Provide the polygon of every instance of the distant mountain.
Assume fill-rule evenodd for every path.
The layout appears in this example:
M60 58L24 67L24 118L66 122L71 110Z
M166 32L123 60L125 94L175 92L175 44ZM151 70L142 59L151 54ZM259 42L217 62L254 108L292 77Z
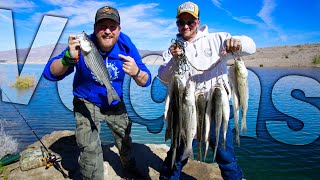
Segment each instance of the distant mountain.
M0 63L8 63L10 64L15 63L16 60L14 54L17 52L17 57L20 64L25 62L27 56L30 58L27 63L43 63L48 61L44 61L44 58L46 58L46 52L47 52L51 49L53 45L45 45L47 46L43 46L35 48L34 48L32 52L31 51L29 55L30 48L17 49L17 51L14 50L2 51L0 51ZM51 56L48 60L52 57L56 56L62 52L67 46L67 44L58 43L54 49L54 50ZM138 50L140 55L143 57L144 56L148 54L162 54L162 51L156 51L142 50Z
M4 51L0 51L0 61L8 63L15 63L16 60L14 55L17 53L18 62L20 63L24 63L28 55L29 60L27 61L30 63L43 63L44 61L43 59L47 57L46 51L47 52L52 49L52 46L54 45L45 45L47 46L43 46L35 48L34 48L32 52L30 52L30 48L25 48L21 49ZM52 54L51 53L51 57L53 57L57 55L62 51L68 46L65 44L57 44Z

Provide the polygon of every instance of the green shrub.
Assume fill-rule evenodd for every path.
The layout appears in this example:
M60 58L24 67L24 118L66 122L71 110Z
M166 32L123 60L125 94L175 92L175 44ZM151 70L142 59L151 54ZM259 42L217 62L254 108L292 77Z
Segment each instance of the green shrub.
M0 166L0 174L1 174L8 168L6 166Z
M313 59L312 63L315 64L320 64L320 55L316 55Z
M24 89L32 87L35 85L35 76L33 75L27 75L23 76L17 76L16 80L17 81L13 83L12 86L20 89Z

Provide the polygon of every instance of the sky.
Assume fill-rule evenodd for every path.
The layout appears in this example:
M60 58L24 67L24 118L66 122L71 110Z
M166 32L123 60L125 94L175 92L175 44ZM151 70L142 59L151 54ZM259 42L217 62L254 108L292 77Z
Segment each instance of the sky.
M18 48L28 48L34 43L34 47L57 42L67 44L67 39L70 34L78 34L84 31L88 34L93 33L93 27L96 10L103 6L108 5L117 8L121 17L121 31L129 36L138 49L145 50L165 50L177 33L176 20L177 7L185 1L179 0L173 0L169 1L163 0L152 1L148 0L124 0L120 1L92 0L87 1L69 0L39 0L35 1L29 0L0 0L0 43L0 51L11 49L16 46ZM209 32L228 32L232 35L245 35L251 37L255 42L258 48L263 47L294 45L310 43L320 43L320 24L318 19L320 10L320 0L225 0L193 0L200 7L200 17L201 25L207 24L209 28ZM40 29L46 33L38 33L40 25L44 26ZM37 39L42 39L43 41L35 41L37 35ZM61 34L60 39L56 38Z

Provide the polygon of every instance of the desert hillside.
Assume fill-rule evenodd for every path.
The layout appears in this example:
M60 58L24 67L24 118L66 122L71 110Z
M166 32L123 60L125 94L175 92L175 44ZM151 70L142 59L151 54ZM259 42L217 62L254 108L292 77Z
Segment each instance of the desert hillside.
M312 63L314 57L316 56L320 57L320 42L315 44L305 44L289 46L278 46L270 47L258 48L255 54L251 55L243 56L242 60L244 60L247 67L320 67L320 66ZM45 52L50 49L47 45L42 47L36 48L31 52L29 54L29 49L18 49L17 52L18 58L20 63L24 62L24 59L28 56L28 63L32 63L34 64L46 62L42 59L47 56L45 56ZM159 65L163 63L162 56L161 58L162 51L157 51L139 50L140 55L145 58L142 59L146 64ZM16 51L13 50L9 51L0 51L0 63L7 63L11 64L16 62L12 55ZM58 54L66 48L66 44L58 44L55 48L54 52L52 53L52 57ZM231 64L234 62L231 60L227 63Z
M312 63L314 56L320 56L320 43L316 44L308 44L288 46L277 46L273 47L257 48L256 53L249 55L243 56L242 59L244 60L247 67L320 67L320 66ZM162 64L163 62L161 57L154 55L148 56L142 60L147 64ZM233 64L233 60L229 60L227 64Z
M257 48L256 54L242 57L248 67L257 67L261 66L266 67L320 67L312 63L314 56L320 56L320 43L316 44L308 44L289 46L280 46L261 48Z

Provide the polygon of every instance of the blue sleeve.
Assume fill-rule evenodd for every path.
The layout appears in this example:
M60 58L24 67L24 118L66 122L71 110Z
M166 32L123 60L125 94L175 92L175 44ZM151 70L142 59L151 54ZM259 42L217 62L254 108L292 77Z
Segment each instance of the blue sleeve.
M152 80L151 74L147 67L146 66L142 61L141 57L136 47L133 44L130 56L134 59L137 65L140 69L148 74L148 78L147 82L142 86L145 87L146 87L150 85L151 83L151 78Z
M61 59L64 56L65 52L67 49L65 49L62 53L57 56L54 57L49 60L44 69L43 74L46 79L52 81L57 81L61 80L65 77L70 74L74 71L74 67L69 67L67 71L62 75L61 76L57 76L53 75L50 69L51 64L57 59Z

